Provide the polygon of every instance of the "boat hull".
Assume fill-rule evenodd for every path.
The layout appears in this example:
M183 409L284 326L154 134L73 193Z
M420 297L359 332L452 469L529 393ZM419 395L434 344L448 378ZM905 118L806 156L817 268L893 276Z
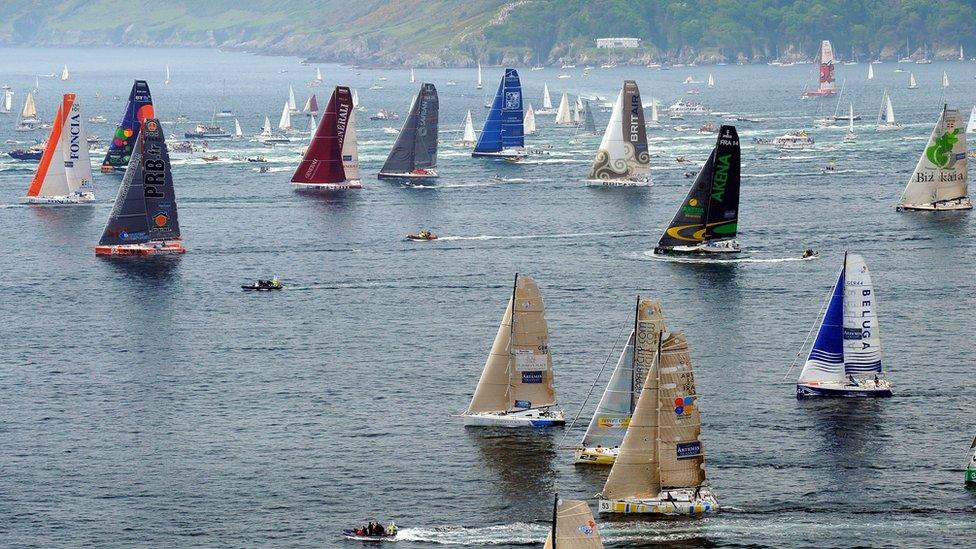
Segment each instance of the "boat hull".
M560 410L547 409L530 409L507 413L503 412L490 412L462 415L465 426L483 426L488 427L492 426L511 427L544 427L565 426L565 420L564 413Z
M133 244L113 245L104 246L100 245L95 247L95 256L114 256L118 257L125 256L145 256L168 255L177 255L184 254L186 251L178 240L159 243Z
M589 179L585 180L586 186L597 187L648 187L653 186L653 181L649 178L643 178L639 179L629 180L625 179L613 180Z
M880 398L891 397L892 393L890 384L884 383L876 386L862 385L858 386L835 384L828 385L824 384L796 384L796 397L800 399L818 397L830 397L853 398L863 397L874 398Z
M973 209L973 205L971 201L968 197L963 197L958 199L933 203L913 205L911 204L900 204L896 207L896 211L948 211L969 210Z
M654 253L658 255L687 255L710 256L717 256L735 254L741 253L741 247L736 240L730 240L719 243L704 243L691 246L656 247Z
M598 505L598 514L633 514L679 516L701 516L708 513L713 513L719 511L719 506L714 495L708 487L700 487L700 489L687 488L662 491L656 498L640 499L611 500L600 498Z
M440 177L434 170L426 170L426 173L415 173L411 172L399 173L385 173L381 172L376 175L380 179L432 179Z
M619 448L604 448L577 448L574 452L574 464L578 464L602 466L608 466L613 465L619 452Z
M826 90L821 90L809 90L802 93L801 97L807 98L822 97L826 97L836 95L836 91L828 89Z
M384 535L362 535L356 534L354 530L350 529L342 530L342 534L345 539L366 542L380 543L389 541L391 542L396 540L396 534Z
M63 205L92 204L94 201L94 193L82 193L84 194L65 196L31 196L25 197L24 202L28 204L39 205L49 205L56 206Z
M472 152L471 155L473 157L511 159L522 157L525 155L525 151L514 149L504 149L500 151L490 152Z
M185 132L184 137L186 139L197 139L201 140L216 139L223 139L230 138L233 136L229 133L200 134L189 132Z
M309 191L333 191L357 189L362 189L362 183L358 180L352 180L340 183L325 183L321 184L311 183L304 183L292 182L296 190Z

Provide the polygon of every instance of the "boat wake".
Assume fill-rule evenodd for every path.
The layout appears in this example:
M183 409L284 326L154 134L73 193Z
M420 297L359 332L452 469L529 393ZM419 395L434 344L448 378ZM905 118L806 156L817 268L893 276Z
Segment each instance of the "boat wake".
M518 522L511 524L469 528L461 527L401 528L397 536L397 540L459 546L474 546L479 547L497 545L538 545L546 536L549 529L547 525L523 523Z
M644 235L647 233L632 231L610 231L606 232L563 233L559 234L514 235L488 235L466 236L443 236L432 242L451 241L478 240L521 240L544 239L563 239L594 236L633 236Z
M694 256L696 257L655 254L652 249L638 254L633 254L636 259L644 261L660 261L676 263L711 264L752 263L778 263L808 261L819 258L815 256L806 258L796 257L774 258L760 258L738 257L728 258L708 257Z

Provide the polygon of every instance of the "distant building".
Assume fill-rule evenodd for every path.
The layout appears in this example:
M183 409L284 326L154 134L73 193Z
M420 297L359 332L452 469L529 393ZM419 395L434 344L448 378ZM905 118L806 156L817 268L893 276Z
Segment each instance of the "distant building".
M600 38L596 39L596 44L598 48L616 49L617 48L639 48L641 44L641 38L623 37L613 37L611 38Z

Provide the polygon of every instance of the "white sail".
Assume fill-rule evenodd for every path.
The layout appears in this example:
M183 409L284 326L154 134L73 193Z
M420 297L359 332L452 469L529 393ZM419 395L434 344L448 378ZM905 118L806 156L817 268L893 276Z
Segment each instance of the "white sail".
M164 84L167 85L170 83L170 69L168 63L165 68L165 77Z
M715 87L714 79L712 74L710 73L708 76L707 83L706 87L710 89Z
M312 100L314 96L314 94L307 99L302 112L309 115L313 114L312 109Z
M560 125L565 125L573 123L572 115L570 111L569 104L568 95L564 92L561 98L555 120L555 124Z
M636 83L628 80L620 91L616 100L608 123L588 176L589 180L633 180L646 178L650 171L650 157L646 149L646 129L643 123L643 114L638 107L638 114L633 114L630 108L625 109L625 93L632 93L637 106L640 107L640 96L636 89ZM627 92L629 84L631 91Z
M913 73L910 72L910 80L908 88L911 89L917 89L918 87L917 82L915 78Z
M959 60L961 61L965 60L964 52L963 47L964 46L960 45L959 52Z
M581 97L577 96L575 104L573 111L573 122L576 124L580 124L582 119L583 105Z
M293 112L297 112L297 106L294 92L293 87L289 84L289 93L287 105L287 108Z
M843 312L843 342L845 371L846 375L863 376L882 372L882 360L877 309L877 299L872 283L870 273L862 256L855 254L846 254Z
M4 93L2 102L2 106L0 106L0 112L4 113L8 113L12 112L13 98L13 92L9 89L4 91Z
M233 136L236 138L240 138L244 136L243 135L242 129L237 118L235 118L235 128Z
M316 72L315 81L318 82L322 82L323 80L322 74L320 68L316 67Z
M976 105L972 109L967 126L967 133L971 134L976 133Z
M473 124L471 111L469 109L467 112L462 139L462 143L472 146L478 142Z
M963 127L961 113L957 110L944 107L921 156L900 199L900 207L930 206L936 203L966 197L968 192L967 176L968 172L966 135Z
M36 107L32 93L28 92L23 109L21 115L21 120L32 120L36 119L37 112Z
M854 133L854 119L853 106L852 101L849 105L849 133L852 134Z
M288 132L292 130L291 114L289 106L286 102L280 117L278 125L278 129L284 132Z
M896 125L893 107L890 97L886 89L883 94L882 102L877 124L880 127L893 127Z
M60 76L60 80L63 81L68 81L69 79L69 72L67 66L68 65L64 65Z
M359 103L358 90L353 90L352 100L353 106L354 108L359 106Z
M535 112L530 102L527 108L525 114L523 122L523 133L526 135L531 135L536 133Z
M868 80L873 80L874 78L873 63L868 62L868 74L867 76Z
M272 128L270 120L268 116L266 116L265 119L262 132L260 135L263 137L272 137Z
M544 83L543 98L543 109L551 111L553 107L550 94L548 87L546 83Z
M412 67L410 70L410 83L415 83L415 75L414 70Z
M88 145L86 138L87 134L84 129L84 121L79 104L75 101L64 124L61 135L63 160L65 168L65 175L69 192L73 193L84 190L93 191L92 184L93 178Z
M480 62L478 63L477 82L477 89L482 89L483 86L482 81L482 68Z
M658 102L654 101L651 106L651 122L655 123L655 124L659 123L659 115L657 103Z
M343 144L341 152L343 167L347 181L360 180L358 161L358 152L357 135L355 121L355 110L350 112L343 140Z
M944 70L942 80L942 88L945 89L949 87L950 85L948 77L946 72Z

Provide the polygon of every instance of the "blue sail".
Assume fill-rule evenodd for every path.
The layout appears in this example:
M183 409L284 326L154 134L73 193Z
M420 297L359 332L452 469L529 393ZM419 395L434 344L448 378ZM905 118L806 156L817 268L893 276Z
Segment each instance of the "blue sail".
M504 149L519 148L524 147L522 94L519 76L515 69L507 68L499 85L487 118L473 154L475 156L486 153L498 153Z
M119 123L116 128L101 167L101 172L124 171L129 164L131 154L139 134L142 121L146 119L155 117L151 94L147 82L142 80L136 80L133 84L125 110Z
M844 375L843 322L843 311L845 271L842 269L834 286L828 306L815 341L809 353L800 378L800 382L842 380Z

